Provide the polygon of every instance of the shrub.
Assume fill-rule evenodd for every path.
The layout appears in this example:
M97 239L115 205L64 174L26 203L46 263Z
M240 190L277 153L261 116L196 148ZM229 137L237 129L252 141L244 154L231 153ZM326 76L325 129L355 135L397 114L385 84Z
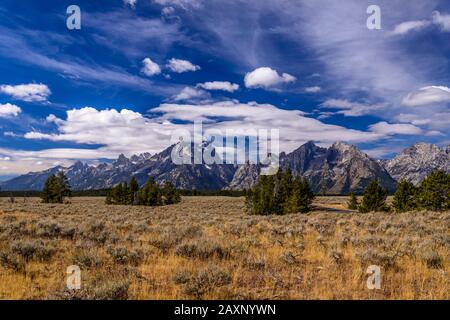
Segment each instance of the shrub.
M221 246L220 244L214 242L204 241L200 241L198 242L192 242L181 245L177 247L176 252L177 255L188 258L196 258L204 260L214 257L221 259L230 258L230 250Z
M364 213L382 211L387 211L388 209L386 203L387 195L387 191L381 187L381 186L377 181L373 181L367 187L364 192L362 203L359 207L359 212Z
M128 281L122 280L110 280L95 287L89 295L89 299L94 300L128 300L128 292L130 284Z
M55 247L47 242L39 241L15 241L11 246L11 251L21 256L27 262L32 260L49 261L57 251Z
M174 277L174 283L180 285L184 286L183 292L187 295L200 299L204 295L209 292L213 291L214 289L222 287L228 285L232 282L232 278L228 273L217 266L213 265L209 265L206 269L200 270L195 273L190 273L186 271L178 272Z
M139 250L135 251L132 251L124 247L118 248L109 247L107 251L116 263L121 264L130 264L136 266L138 266L142 261L144 256L143 252Z
M23 259L22 260L20 256L11 252L0 252L0 265L1 265L5 268L11 269L16 272L25 272L25 269L26 265Z
M73 258L74 264L88 269L98 267L102 265L102 261L94 252L86 250L80 250L75 253Z

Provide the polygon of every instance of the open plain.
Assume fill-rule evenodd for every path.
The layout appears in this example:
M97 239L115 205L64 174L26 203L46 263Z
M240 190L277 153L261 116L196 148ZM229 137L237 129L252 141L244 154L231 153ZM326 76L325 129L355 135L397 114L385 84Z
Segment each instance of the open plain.
M450 213L416 212L402 214L386 213L359 214L345 209L346 197L318 197L314 203L315 208L312 213L280 216L252 216L245 214L244 198L210 197L184 197L181 203L172 206L156 207L106 206L103 198L72 198L69 204L43 204L36 198L30 199L16 198L16 203L10 203L8 198L0 198L0 299L450 299ZM67 267L77 265L81 270L81 289L72 291L66 288ZM381 289L370 290L367 286L367 268L373 264L381 267Z

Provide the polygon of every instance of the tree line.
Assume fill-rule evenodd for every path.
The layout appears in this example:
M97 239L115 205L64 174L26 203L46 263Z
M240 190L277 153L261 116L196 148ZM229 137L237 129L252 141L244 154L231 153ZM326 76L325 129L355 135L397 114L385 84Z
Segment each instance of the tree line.
M132 177L129 183L120 183L113 188L106 198L106 204L113 205L134 205L153 206L168 205L178 203L182 200L179 191L170 182L166 182L162 187L155 181L153 177L150 177L144 186L141 189L135 177Z
M393 200L392 207L389 207L386 203L388 192L380 186L378 182L372 181L365 190L360 204L355 194L351 194L348 204L348 208L352 210L357 210L362 213L377 211L394 211L399 213L417 210L441 211L450 210L450 174L438 170L433 172L428 176L423 181L419 187L414 186L413 184L405 180L399 181Z
M256 215L269 215L274 214L278 215L294 213L305 213L311 211L311 206L314 196L307 181L300 177L293 175L290 169L284 171L280 171L275 175L266 176L262 175L254 187L246 192L246 206L248 213Z

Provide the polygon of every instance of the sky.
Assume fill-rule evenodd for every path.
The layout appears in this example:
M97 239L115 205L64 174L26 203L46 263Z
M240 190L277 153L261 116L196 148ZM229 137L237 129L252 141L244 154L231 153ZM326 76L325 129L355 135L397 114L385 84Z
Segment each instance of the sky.
M169 146L174 132L191 129L193 121L201 121L207 129L280 129L280 150L290 152L311 139L324 147L338 140L354 144L374 158L389 158L418 141L445 146L450 144L450 3L445 0L391 0L387 1L343 0L264 0L115 0L25 1L3 0L0 4L0 181L31 171L39 171L58 165L68 166L79 159L93 164L117 158L121 154L157 153ZM380 29L369 29L367 8L375 3L380 9ZM68 29L69 5L78 5L81 11L80 29Z

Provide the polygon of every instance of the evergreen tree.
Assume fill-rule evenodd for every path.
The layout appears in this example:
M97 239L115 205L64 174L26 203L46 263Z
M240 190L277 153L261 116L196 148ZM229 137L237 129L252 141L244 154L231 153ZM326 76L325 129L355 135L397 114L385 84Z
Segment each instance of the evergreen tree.
M124 204L123 202L124 196L123 187L122 183L119 183L113 188L111 193L111 197L113 204L119 205Z
M364 192L362 203L359 207L359 211L362 213L374 212L379 211L387 211L388 209L386 203L387 195L387 191L381 187L381 186L377 181L373 181L367 187Z
M58 197L58 201L59 203L63 203L65 197L70 197L71 195L71 187L68 181L68 179L65 175L63 171L61 171L56 175L57 181Z
M350 198L348 202L347 201L347 206L349 210L357 210L359 205L357 197L355 193L350 193Z
M166 182L163 188L162 193L165 199L164 204L172 204L179 203L181 200L180 194L179 193L174 187L172 183L168 182Z
M46 181L44 185L44 188L41 197L43 203L58 203L58 194L57 183L57 179L55 175L51 175Z
M424 209L435 211L442 211L450 209L450 174L447 174L443 171L435 171L428 176L422 183L420 187L418 192L417 199L419 206Z
M415 197L416 197L417 189L412 183L405 181L407 180L403 180L397 185L397 189L393 201L393 207L396 212L406 212L411 211L417 208Z
M68 180L62 171L56 175L52 175L45 181L44 188L42 193L41 198L44 203L63 203L65 197L69 197L71 194L70 184L69 186Z
M131 200L131 204L135 205L139 204L138 198L139 186L139 185L136 178L135 177L132 177L131 181L130 179L130 186Z
M314 198L314 195L311 190L307 181L299 177L297 177L294 181L293 189L292 193L297 195L298 198L297 203L297 209L295 212L307 213L307 212L311 211L311 205Z
M291 170L288 170L284 172L280 172L276 175L266 176L261 176L254 187L246 192L246 207L251 214L261 215L280 214L285 214L302 212L302 213L310 211L310 206L314 197L307 182L300 178L293 178Z
M159 187L153 178L154 177L150 177L147 182L144 186L139 192L139 199L142 204L149 206L157 206L162 204L162 196L161 191Z

